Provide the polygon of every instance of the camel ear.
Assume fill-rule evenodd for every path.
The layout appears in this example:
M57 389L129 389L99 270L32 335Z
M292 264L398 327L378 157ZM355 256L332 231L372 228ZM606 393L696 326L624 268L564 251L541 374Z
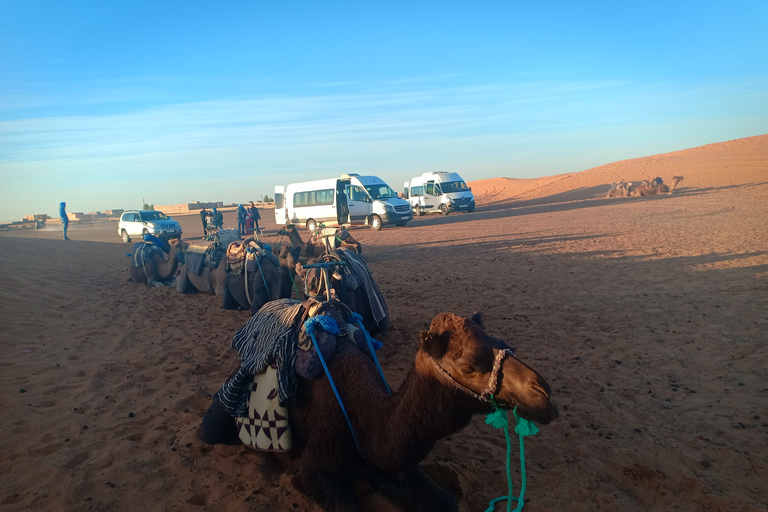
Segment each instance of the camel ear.
M441 359L448 349L450 340L450 331L445 331L442 333L436 333L429 331L420 331L419 335L421 344L421 349L434 359Z
M481 312L475 312L470 319L472 321L478 325L479 326L485 331L485 324L484 326L483 316Z

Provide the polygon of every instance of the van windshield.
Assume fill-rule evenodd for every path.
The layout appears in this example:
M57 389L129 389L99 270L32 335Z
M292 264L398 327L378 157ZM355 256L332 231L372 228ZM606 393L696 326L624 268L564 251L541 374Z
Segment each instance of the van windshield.
M452 182L445 182L441 183L443 193L457 192L469 190L468 187L464 181L456 181Z
M147 222L145 221L163 220L167 220L168 218L163 212L157 211L148 211L146 212L141 212L140 215L141 220Z
M398 197L396 193L388 185L384 184L378 185L370 185L365 187L370 195L374 200L379 199L394 198Z

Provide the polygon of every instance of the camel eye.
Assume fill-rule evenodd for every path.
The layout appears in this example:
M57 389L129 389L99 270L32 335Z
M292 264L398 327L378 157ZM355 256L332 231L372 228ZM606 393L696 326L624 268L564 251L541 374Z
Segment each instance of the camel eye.
M465 374L470 374L474 372L474 368L471 366L466 366L462 368L462 372Z

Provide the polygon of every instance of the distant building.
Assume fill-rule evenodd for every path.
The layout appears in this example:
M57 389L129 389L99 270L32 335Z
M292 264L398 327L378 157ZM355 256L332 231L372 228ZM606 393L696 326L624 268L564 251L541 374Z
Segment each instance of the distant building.
M171 205L165 205L155 206L155 210L159 210L168 215L176 214L195 213L203 208L210 209L215 207L216 209L223 208L223 202L194 202L192 203L186 203Z
M46 214L34 214L32 215L28 215L24 216L23 221L40 221L44 223L49 219L48 215Z

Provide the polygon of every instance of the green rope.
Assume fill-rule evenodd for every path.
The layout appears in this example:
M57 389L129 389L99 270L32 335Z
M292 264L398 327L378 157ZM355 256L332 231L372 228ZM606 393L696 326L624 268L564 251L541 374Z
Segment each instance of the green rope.
M293 274L291 274L289 273L290 278L291 278L293 289L296 293L297 298L298 300L302 300L301 295L297 286L294 279Z
M511 470L511 439L509 431L509 424L506 411L499 406L491 394L491 400L494 406L495 411L486 417L485 423L495 428L503 428L505 435L507 446L506 471L507 471L508 495L491 500L488 507L485 512L493 512L498 501L507 500L507 512L512 512L512 500L517 501L518 505L515 511L517 512L521 511L524 505L524 497L526 489L526 479L524 449L524 437L538 433L539 429L530 421L520 417L517 412L517 406L513 410L513 414L516 420L515 432L519 434L519 446L521 466L521 489L519 498L513 495L513 488Z

